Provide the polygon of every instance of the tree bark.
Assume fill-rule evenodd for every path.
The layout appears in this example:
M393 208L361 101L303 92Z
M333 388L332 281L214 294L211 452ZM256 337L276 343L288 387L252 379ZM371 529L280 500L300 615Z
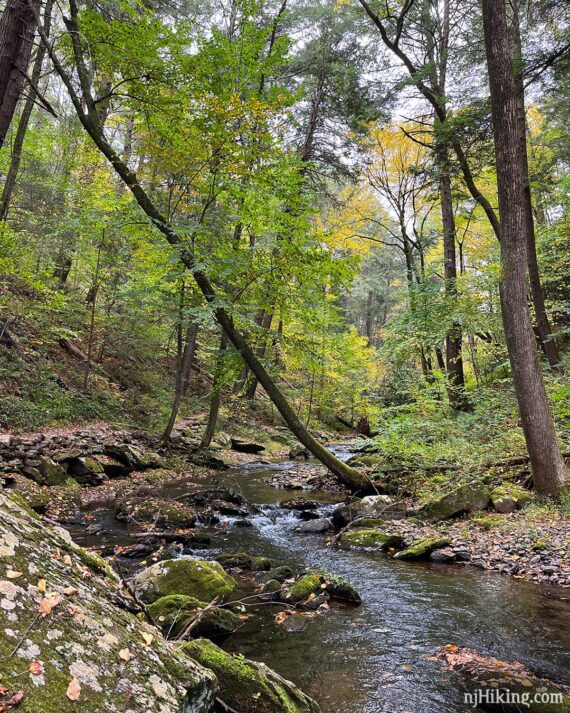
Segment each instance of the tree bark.
M25 76L30 62L37 15L41 0L9 0L0 18L0 148L4 143L24 86Z
M10 165L4 186L0 203L0 221L6 220L20 165L24 141L32 111L35 104L34 93L30 88L30 93L25 102L20 118L12 149ZM38 86L41 76L41 72L46 49L42 41L38 47L33 65L31 78L33 86ZM44 10L43 27L44 33L49 37L51 26L51 17L54 0L47 0Z
M519 134L523 143L523 166L525 185L525 217L528 224L527 228L528 252L527 258L529 281L538 335L542 349L551 368L561 367L561 363L557 343L551 336L552 332L545 305L544 294L541 283L536 247L534 217L529 172L528 157L526 147L526 116L522 67L522 53L518 6L517 0L510 0L511 20L510 25L516 89L517 89L517 109L519 125Z
M222 332L219 349L216 359L210 406L207 423L200 445L204 448L209 446L215 433L221 401L221 394L223 367L223 360L225 351L228 345L228 341L225 332Z
M176 421L182 400L186 392L191 373L193 359L196 345L197 327L196 323L192 323L187 326L183 352L178 362L176 378L175 393L168 422L162 435L162 441L167 442L170 437Z
M501 234L501 257L502 271L500 291L504 327L522 424L532 469L534 485L538 495L558 498L566 477L566 469L557 439L553 420L549 411L547 396L540 368L528 305L525 275L529 244L525 171L526 135L521 135L517 90L507 20L505 0L482 0L484 33L489 79L495 148Z
M456 281L457 277L456 256L456 237L455 220L453 211L451 182L447 157L447 150L445 146L440 146L438 150L439 178L439 188L443 231L444 253L444 272L446 293L453 298L457 295ZM446 366L449 401L451 408L456 411L467 411L471 409L465 393L465 386L462 351L462 331L459 324L454 323L446 336Z

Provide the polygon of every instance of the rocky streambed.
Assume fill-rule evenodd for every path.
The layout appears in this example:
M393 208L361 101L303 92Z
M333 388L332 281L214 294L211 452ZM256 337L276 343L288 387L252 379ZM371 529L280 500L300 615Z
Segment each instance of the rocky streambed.
M316 700L323 710L349 710L357 713L463 711L466 686L448 660L456 650L482 652L501 661L521 661L537 680L569 684L570 605L564 594L567 574L564 532L543 523L520 536L490 535L496 523L462 518L437 522L413 516L409 502L383 496L354 500L328 486L326 475L310 461L263 462L259 460L216 471L193 467L191 472L166 479L160 469L134 470L127 479L81 489L82 510L63 517L75 540L114 561L138 603L166 638L193 638L183 649L195 662L215 671L222 684L216 695L234 710L313 710ZM501 516L515 533L519 511ZM196 565L211 585L193 584ZM184 576L170 575L170 569L184 569ZM489 570L503 571L514 577L500 577ZM486 512L479 517L489 520L498 515ZM339 456L348 457L349 449L339 448ZM167 583L153 581L158 571ZM256 688L246 685L253 677Z

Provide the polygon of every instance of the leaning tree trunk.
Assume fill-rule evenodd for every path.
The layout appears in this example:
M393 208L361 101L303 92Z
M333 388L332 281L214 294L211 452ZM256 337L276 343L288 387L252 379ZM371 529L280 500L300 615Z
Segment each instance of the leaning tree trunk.
M550 414L529 312L525 277L529 242L529 224L526 216L525 171L526 136L522 136L518 113L518 98L507 21L505 0L482 0L484 33L488 68L495 149L501 233L501 257L502 273L500 291L505 334L522 423L532 469L535 488L540 495L558 497L566 477L566 469L557 439L553 420Z
M0 18L0 148L4 143L24 86L25 76L30 62L34 35L36 24L36 17L40 4L40 0L9 0Z
M131 192L141 209L155 227L178 252L182 262L191 274L207 302L213 306L215 319L225 332L229 340L240 353L244 361L256 377L290 429L300 442L346 486L354 491L371 491L372 487L367 477L355 469L342 462L312 436L298 418L288 401L242 334L235 326L232 317L223 306L210 280L197 264L190 245L174 229L163 216L140 183L137 176L121 158L106 138L100 123L89 82L89 75L84 61L80 35L77 25L77 9L74 2L70 3L71 17L65 20L72 45L75 62L82 79L81 96L77 94L73 80L67 72L50 45L49 51L54 67L65 85L79 120L99 151L106 157L115 172ZM45 35L40 28L43 40Z
M35 104L35 97L32 89L25 102L20 118L12 149L10 165L4 186L0 203L0 220L6 220L19 169L24 141L32 111ZM34 61L31 78L33 86L37 87L41 77L41 72L46 49L44 43L39 44ZM47 37L50 33L51 23L51 16L54 0L47 0L44 11L43 30Z

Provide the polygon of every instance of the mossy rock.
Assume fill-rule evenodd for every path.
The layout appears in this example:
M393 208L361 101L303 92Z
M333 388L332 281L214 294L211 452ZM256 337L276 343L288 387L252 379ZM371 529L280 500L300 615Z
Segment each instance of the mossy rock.
M170 647L157 630L115 604L115 591L121 585L118 577L111 571L102 576L86 555L61 528L49 527L16 502L19 497L9 498L2 494L0 498L0 572L12 570L18 577L0 576L1 601L0 606L0 673L2 684L11 692L24 691L17 713L122 713L179 712L209 713L216 694L216 680L211 672ZM50 594L58 598L51 613L44 617L38 615L38 607ZM81 689L78 701L71 701L65 693L73 677L78 679ZM36 675L27 671L30 661L41 662L41 673ZM46 581L46 594L41 592L37 582ZM119 653L128 650L128 661Z
M252 567L253 571L269 571L271 568L271 561L269 558L262 556L254 556L252 559Z
M361 597L354 587L346 580L342 577L326 571L319 571L318 573L326 586L325 592L326 591L334 598L343 600L353 604L359 605L361 602Z
M192 559L186 557L156 563L135 576L130 582L137 597L148 604L164 596L178 594L194 597L200 601L211 602L215 597L219 597L220 601L225 601L234 590L237 585L236 581L228 574L224 570L218 562L205 561Z
M521 508L534 500L533 494L529 491L513 483L505 483L491 491L491 498L493 506L498 513L509 513Z
M42 457L40 460L39 470L43 478L44 484L51 486L60 485L69 478L66 468L46 457Z
M227 653L205 638L182 644L180 651L213 671L217 677L220 688L219 697L231 708L242 713L319 713L318 705L292 683L283 678L262 663L255 662L240 656L233 656Z
M312 594L318 594L323 590L321 578L317 573L303 575L303 576L290 586L283 598L283 600L289 603L296 603L300 602L308 597Z
M263 574L259 575L262 579L261 581L267 581L270 579L274 579L282 583L287 579L292 579L295 575L294 571L288 566L277 566L279 567L274 567L267 571L264 571Z
M464 513L485 509L489 505L490 495L488 488L481 481L474 480L462 484L443 494L430 500L422 505L418 513L420 517L430 520L442 520L458 516Z
M39 513L44 513L50 504L51 498L50 492L47 487L42 487L37 483L29 479L18 474L10 477L14 480L16 492L21 496L29 508Z
M116 519L134 522L151 524L157 528L164 529L171 528L175 529L193 527L197 518L194 510L183 504L167 500L134 498L118 502L115 514Z
M412 543L408 548L397 553L393 558L406 560L427 558L434 550L440 549L449 546L451 542L450 538L440 537L434 537L430 538L423 538Z
M220 563L225 570L235 568L251 570L253 567L253 557L245 552L237 552L235 553L223 554L216 557L216 561Z
M175 638L181 635L196 618L207 607L207 603L201 602L193 597L181 595L168 595L157 600L148 606L148 610L155 623L160 627L166 638ZM201 637L219 639L225 638L234 632L241 624L240 618L228 609L214 607L205 611L191 633L192 637Z
M402 537L396 534L390 534L378 529L351 529L342 533L340 540L341 546L347 548L355 548L396 549L400 548L404 545L404 541Z

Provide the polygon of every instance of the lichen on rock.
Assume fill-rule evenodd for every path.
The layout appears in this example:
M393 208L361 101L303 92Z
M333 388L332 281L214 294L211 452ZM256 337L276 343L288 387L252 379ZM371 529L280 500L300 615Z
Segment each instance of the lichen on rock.
M141 621L132 613L116 605L120 581L104 561L80 548L58 528L47 527L10 495L1 494L0 501L3 516L0 522L0 668L2 685L11 690L24 692L18 713L69 713L79 711L96 713L208 713L215 696L216 682L212 673L174 649L155 628ZM78 701L71 701L65 693L74 676L80 684ZM27 672L32 661L39 666Z

